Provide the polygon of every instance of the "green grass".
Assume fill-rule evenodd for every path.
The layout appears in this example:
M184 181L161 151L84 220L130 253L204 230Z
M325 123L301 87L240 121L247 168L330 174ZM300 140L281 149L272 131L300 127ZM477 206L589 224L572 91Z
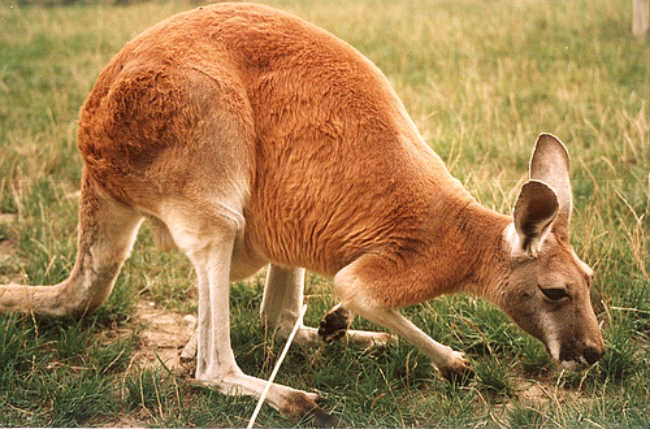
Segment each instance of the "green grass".
M404 310L411 320L440 342L467 352L479 376L465 385L450 384L438 378L426 357L404 342L382 350L362 351L336 344L314 349L292 347L277 380L300 389L316 389L326 396L323 406L350 426L531 427L649 427L649 337L650 328L648 235L649 71L648 37L636 38L631 34L631 4L628 0L485 2L467 0L394 2L388 0L332 1L328 2L279 0L266 3L288 9L342 37L374 61L388 76L426 140L446 162L451 172L485 205L508 213L524 179L533 141L540 131L550 131L564 140L571 153L575 205L571 238L578 252L597 272L592 293L608 350L599 363L585 371L565 371L552 364L542 345L514 326L502 313L487 303L465 296L445 297ZM75 129L79 109L102 67L133 36L169 15L198 5L183 1L136 2L114 7L110 1L70 2L65 6L41 7L2 3L0 18L0 214L14 215L0 226L0 282L53 283L65 279L73 264L76 244L76 212L81 163L76 150ZM191 266L179 252L163 254L154 249L149 229L145 226L106 306L82 321L0 315L0 426L150 425L155 426L245 426L256 401L192 387L188 376L133 364L137 351L143 348L135 305L140 298L185 314L197 310ZM249 374L267 378L284 342L265 335L257 320L263 277L259 275L250 281L232 285L232 339L239 365ZM305 293L312 295L306 321L314 326L334 301L329 280L310 275ZM267 406L257 420L263 426L294 426ZM377 329L371 323L357 319L354 328Z

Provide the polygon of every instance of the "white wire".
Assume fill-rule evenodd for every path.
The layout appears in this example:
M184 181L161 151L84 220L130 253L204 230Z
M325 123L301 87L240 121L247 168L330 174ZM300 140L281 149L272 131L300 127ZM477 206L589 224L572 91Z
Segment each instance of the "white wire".
M259 399L255 409L248 423L247 429L251 429L262 406L275 377L299 328L302 324L303 317L307 309L306 303L302 308L299 316L288 338L284 348L275 365L271 374Z

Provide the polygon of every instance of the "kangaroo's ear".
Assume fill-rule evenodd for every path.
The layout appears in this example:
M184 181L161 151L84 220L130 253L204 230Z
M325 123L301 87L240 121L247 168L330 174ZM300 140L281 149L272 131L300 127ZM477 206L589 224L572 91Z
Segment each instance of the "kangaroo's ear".
M538 138L530 162L530 177L531 179L543 182L551 187L556 194L559 207L557 218L554 225L554 230L564 237L568 237L568 230L572 208L572 193L569 173L570 163L568 151L563 143L556 137L547 133L541 133Z
M508 239L511 244L511 253L513 257L526 255L530 257L536 257L545 238L558 214L559 207L557 195L547 184L536 180L530 180L523 186L514 208L514 221Z

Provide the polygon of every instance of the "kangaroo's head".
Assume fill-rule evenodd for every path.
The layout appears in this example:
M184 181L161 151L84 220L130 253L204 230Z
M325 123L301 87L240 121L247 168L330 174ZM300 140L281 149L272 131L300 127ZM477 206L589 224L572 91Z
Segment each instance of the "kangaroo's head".
M541 134L538 139L530 163L530 180L524 184L515 206L513 220L504 233L510 266L500 292L499 302L502 307L523 329L543 342L552 357L566 366L592 364L602 356L605 350L600 330L590 299L591 278L593 274L591 268L578 257L569 242L568 230L572 208L572 195L569 174L569 157L565 145L551 134Z

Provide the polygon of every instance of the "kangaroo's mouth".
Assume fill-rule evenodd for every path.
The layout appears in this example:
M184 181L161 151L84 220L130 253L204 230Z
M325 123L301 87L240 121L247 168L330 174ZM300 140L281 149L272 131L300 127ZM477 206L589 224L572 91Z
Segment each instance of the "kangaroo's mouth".
M592 347L585 347L581 354L575 347L564 347L556 340L552 339L545 344L547 350L550 356L564 369L583 369L592 365L597 362L604 352L604 350L598 350Z
M558 361L560 366L565 369L581 369L586 368L590 366L586 359L585 358L581 356L578 360L560 360Z

